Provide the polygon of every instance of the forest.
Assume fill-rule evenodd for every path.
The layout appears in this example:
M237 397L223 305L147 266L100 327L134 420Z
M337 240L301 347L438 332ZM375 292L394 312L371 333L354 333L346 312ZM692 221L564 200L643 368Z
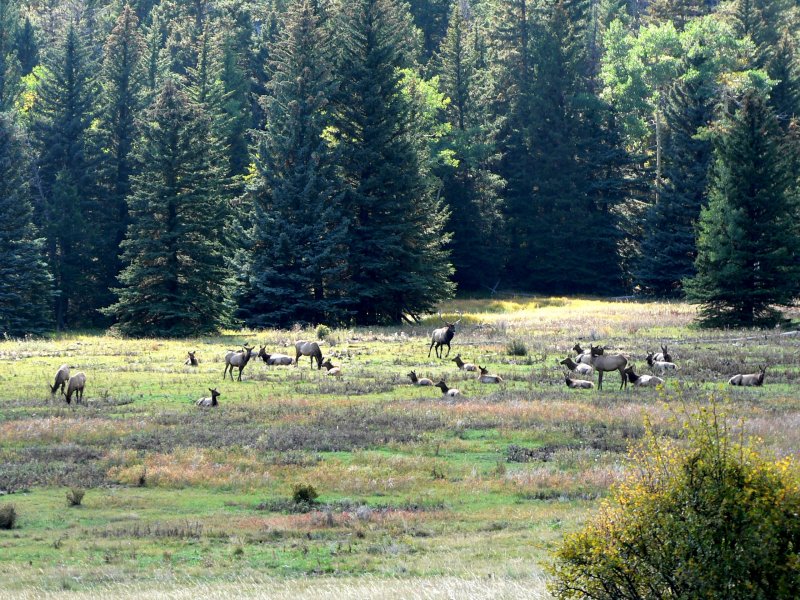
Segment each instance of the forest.
M9 337L68 329L111 327L127 336L208 334L232 325L287 328L295 324L382 324L416 320L455 294L484 294L501 289L534 294L681 297L699 305L700 323L715 326L773 326L800 295L800 258L796 246L800 189L800 75L797 55L800 9L798 0L331 0L0 1L0 330Z

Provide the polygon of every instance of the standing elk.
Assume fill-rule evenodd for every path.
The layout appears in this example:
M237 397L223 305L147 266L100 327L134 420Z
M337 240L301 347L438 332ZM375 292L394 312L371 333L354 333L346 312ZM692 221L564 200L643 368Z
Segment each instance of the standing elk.
M293 360L290 356L283 354L270 354L265 351L266 346L261 346L258 355L267 365L278 365L287 366L292 364Z
M245 344L242 351L229 351L225 356L225 369L223 375L223 380L229 371L231 380L233 381L232 369L236 366L239 370L237 381L241 381L242 372L253 354L254 347L247 347Z
M307 356L311 357L310 359L312 370L315 358L318 365L318 369L322 369L322 352L317 342L299 341L295 342L296 354L295 363L298 367L301 356Z
M455 357L452 361L456 363L457 367L461 370L468 371L477 371L478 369L476 365L471 363L465 363L461 358L460 353L455 356Z
M598 390L602 390L603 372L619 371L621 378L621 382L620 389L627 388L627 383L628 379L624 371L627 365L627 358L620 354L610 355L605 355L603 348L590 346L591 365L597 371L599 376L598 385Z
M55 394L56 390L60 387L61 389L61 393L63 396L65 386L70 377L70 369L68 365L65 364L60 366L55 376L55 381L51 388L51 394Z
M71 404L72 395L75 394L76 398L76 404L82 403L84 390L86 381L86 375L82 372L77 372L74 376L70 377L67 386L65 397L67 404Z
M196 355L196 351L193 352L189 351L191 352L187 352L188 356L184 364L188 366L196 367L200 364L199 363L195 355Z
M410 378L413 385L422 386L430 386L434 385L431 379L425 378L418 378L416 372L412 370L406 375Z
M218 402L217 398L222 394L215 389L208 388L212 395L211 397L203 397L196 401L196 405L202 407L214 407L218 406Z
M430 357L431 350L435 348L435 353L438 358L442 359L442 347L446 345L448 349L445 356L449 356L450 348L450 343L454 336L455 332L455 327L461 320L461 312L459 312L459 319L452 323L450 323L443 319L440 311L438 314L440 318L445 324L445 326L434 330L432 334L432 340L429 349L428 357Z
M728 384L736 386L762 386L764 381L766 367L759 367L759 373L753 374L738 374L730 378Z

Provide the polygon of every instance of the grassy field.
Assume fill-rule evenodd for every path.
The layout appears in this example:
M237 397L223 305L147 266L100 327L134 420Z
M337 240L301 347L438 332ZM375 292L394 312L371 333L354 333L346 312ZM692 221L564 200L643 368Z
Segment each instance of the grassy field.
M0 504L13 503L19 518L14 530L0 530L0 597L147 595L156 598L212 597L421 598L546 598L544 567L563 534L580 526L629 467L626 448L643 435L645 417L663 435L677 436L682 415L714 395L776 456L796 455L800 446L798 338L762 332L703 331L689 327L694 309L684 304L611 302L547 298L500 301L463 300L442 307L446 314L465 313L451 351L504 377L501 385L483 385L449 361L427 356L430 331L439 324L436 316L416 327L332 330L322 348L345 373L337 380L309 366L269 367L254 359L245 369L242 382L222 381L224 352L246 342L291 355L295 339L314 339L314 331L244 331L194 340L128 340L93 334L0 342L0 494ZM619 375L607 374L603 391L566 389L559 362L577 341L600 343L629 354L641 372L647 372L644 355L666 341L680 369L663 389L618 391ZM69 406L49 393L48 382L63 362L88 374L84 406ZM443 378L465 394L446 401L436 389L411 386L405 374L413 368L420 377ZM769 365L764 388L728 388L726 379L737 372L755 372L759 365ZM320 495L312 505L292 502L295 485L312 485ZM202 410L193 404L213 386L222 393L218 409ZM71 486L87 490L81 506L68 507L65 496ZM198 350L199 368L183 366L187 350ZM523 355L509 354L512 342L528 351Z

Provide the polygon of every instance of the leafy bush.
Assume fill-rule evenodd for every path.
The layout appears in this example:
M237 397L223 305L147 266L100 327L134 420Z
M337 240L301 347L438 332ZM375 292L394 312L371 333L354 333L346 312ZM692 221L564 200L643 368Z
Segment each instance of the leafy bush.
M323 340L331 334L331 329L328 325L321 324L316 327L315 331L317 339Z
M77 487L72 487L66 491L67 506L80 506L83 498L85 494L85 490L81 488Z
M788 460L773 462L759 455L748 442L731 439L728 424L715 405L690 418L686 424L687 444L667 443L649 432L633 455L640 468L616 490L614 501L604 504L598 516L584 529L568 537L556 555L552 590L558 599L704 598L709 599L796 598L800 583L800 491L797 474Z
M312 504L318 496L317 490L311 484L295 484L293 487L292 499L295 504Z
M0 529L12 529L16 523L17 515L14 504L6 504L1 506L0 507Z
M527 356L528 350L525 344L522 340L514 339L509 342L506 347L507 353L512 356Z

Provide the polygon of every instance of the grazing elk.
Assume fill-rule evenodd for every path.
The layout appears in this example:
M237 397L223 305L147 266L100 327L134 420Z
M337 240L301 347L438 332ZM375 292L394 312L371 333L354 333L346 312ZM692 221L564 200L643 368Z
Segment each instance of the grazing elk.
M432 386L434 385L431 379L425 378L418 378L415 371L413 370L406 375L410 378L413 385L422 386Z
M456 363L457 367L461 370L468 371L477 371L478 369L476 365L471 363L466 363L461 359L460 352L455 358L450 360Z
M565 373L565 381L567 386L572 389L594 389L594 383L590 381L574 379L570 378L569 373Z
M661 353L654 355L651 351L647 356L646 359L649 366L653 371L657 371L662 376L666 371L671 370L677 370L677 365L674 363L656 359Z
M341 368L336 366L331 363L330 359L326 359L321 366L326 369L328 376L332 376L339 377L342 375Z
M664 381L662 378L651 375L637 375L635 374L633 365L629 365L624 371L631 383L639 387L656 387L659 385L663 385Z
M265 351L266 346L261 346L258 355L267 365L278 365L287 366L292 364L293 360L290 356L283 354L270 354Z
M70 369L68 365L65 364L60 366L55 376L55 381L51 388L51 394L55 394L56 390L60 387L62 396L64 393L64 388L70 377Z
M184 364L188 366L196 367L200 364L199 363L195 355L196 355L196 351L193 352L189 351L191 352L187 352L188 356Z
M223 380L229 371L231 380L233 381L232 369L236 366L239 370L237 381L241 381L242 372L252 356L254 347L247 347L245 344L242 351L229 351L225 356L225 369L223 375Z
M196 401L196 405L202 407L214 407L218 406L218 402L217 398L222 394L215 389L208 388L212 395L211 397L205 397L201 398Z
M603 372L619 371L621 378L621 382L620 389L626 388L628 379L624 371L627 365L627 358L620 354L610 355L605 355L603 348L590 346L591 365L597 371L599 376L598 385L598 390L602 390Z
M569 369L581 375L587 376L592 374L594 370L590 364L582 363L577 363L570 357L568 357L558 363L564 365Z
M762 386L764 381L766 367L759 367L759 373L753 374L738 374L730 378L728 384L736 386Z
M478 381L481 383L489 383L498 384L502 382L502 378L498 375L490 374L486 368L479 366L480 372L478 376Z
M316 359L318 365L318 369L322 369L322 352L317 342L302 341L298 341L295 343L296 353L295 363L298 367L301 356L309 356L312 368L313 369L314 360Z
M445 356L449 356L450 348L450 343L454 336L455 332L455 326L461 321L460 317L456 322L450 323L443 319L440 311L438 314L441 320L445 323L445 327L438 328L433 331L431 344L430 344L428 357L430 357L431 350L435 347L435 351L437 358L442 358L442 347L446 345L448 349ZM461 313L459 311L459 316L461 317Z
M576 343L573 347L573 351L576 352L577 356L575 360L578 364L591 364L591 355L590 351L582 349L579 343Z
M455 388L449 388L443 380L441 380L434 385L439 388L444 396L453 397L460 396L461 394L459 390Z
M86 376L82 371L69 378L65 395L65 397L67 404L71 404L72 395L75 394L76 398L76 404L82 403L84 390L86 381Z

